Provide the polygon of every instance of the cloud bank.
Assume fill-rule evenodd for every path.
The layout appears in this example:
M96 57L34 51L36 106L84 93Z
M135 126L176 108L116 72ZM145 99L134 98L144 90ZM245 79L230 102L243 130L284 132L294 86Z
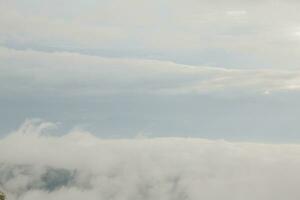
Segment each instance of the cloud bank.
M300 193L298 188L300 181L299 171L300 157L300 146L288 144L263 144L230 142L218 140L212 140L185 138L147 138L125 139L105 139L97 138L91 134L86 132L75 130L59 137L52 135L54 124L32 120L24 123L20 129L0 140L0 189L7 193L10 200L44 200L87 199L91 200L102 199L123 200L142 199L181 200L185 199L194 200L202 199L215 200L251 199L264 200L299 199Z

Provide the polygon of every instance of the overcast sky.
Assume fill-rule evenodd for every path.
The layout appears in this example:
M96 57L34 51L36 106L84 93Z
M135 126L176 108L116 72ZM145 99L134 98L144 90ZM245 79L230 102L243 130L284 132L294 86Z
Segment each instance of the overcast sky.
M57 123L59 129L67 129L78 128L88 130L102 137L134 137L138 135L149 136L181 136L253 141L282 142L295 142L300 140L300 92L300 58L300 3L295 0L263 0L259 1L215 0L152 0L87 0L83 1L65 0L40 1L36 0L0 0L0 135L5 136L27 119L38 118Z

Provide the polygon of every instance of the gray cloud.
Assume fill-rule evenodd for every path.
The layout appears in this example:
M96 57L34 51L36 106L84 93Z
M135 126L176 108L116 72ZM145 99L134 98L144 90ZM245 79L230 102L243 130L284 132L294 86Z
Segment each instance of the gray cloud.
M300 149L298 145L244 143L185 138L149 138L112 140L97 138L88 133L80 131L73 131L61 137L50 136L46 128L51 128L54 124L37 121L27 121L19 130L0 140L0 189L6 191L10 200L65 199L113 199L117 200L124 199L239 199L269 199L276 200L287 198L292 199L299 199L300 194L298 189L299 181L298 170L300 162L299 155Z

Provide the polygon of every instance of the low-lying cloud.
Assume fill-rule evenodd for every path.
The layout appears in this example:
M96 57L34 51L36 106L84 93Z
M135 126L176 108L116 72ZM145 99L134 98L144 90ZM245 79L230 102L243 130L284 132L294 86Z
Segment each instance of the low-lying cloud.
M124 139L104 139L98 138L87 132L75 130L61 136L54 136L49 129L54 124L32 120L24 123L21 128L0 140L0 189L6 192L9 200L46 200L87 199L138 200L142 199L157 200L196 200L203 199L212 200L255 199L260 200L299 199L300 195L298 187L300 183L299 167L300 163L300 146L288 144L263 144L232 142L189 138L146 138Z

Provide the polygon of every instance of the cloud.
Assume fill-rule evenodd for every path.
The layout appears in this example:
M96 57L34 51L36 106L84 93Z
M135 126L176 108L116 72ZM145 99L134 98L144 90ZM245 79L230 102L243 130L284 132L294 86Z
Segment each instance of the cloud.
M239 199L277 200L285 198L298 200L300 195L298 188L299 182L298 170L300 162L299 157L300 149L299 145L285 144L265 144L230 142L219 140L210 140L191 138L150 138L128 139L104 139L98 138L89 133L78 131L72 131L59 137L49 135L43 127L48 127L50 123L39 121L33 121L29 120L18 130L0 140L0 190L5 190L10 200L33 200L42 199L46 200L81 199L112 199L116 200L133 199L222 199L226 200Z
M242 91L248 93L262 94L268 91L268 93L285 90L298 90L300 83L300 72L295 70L240 70L216 68L204 66L197 66L178 64L173 62L153 60L115 58L109 58L94 56L84 55L76 53L60 52L49 53L30 50L17 50L1 48L0 53L1 62L0 67L1 84L0 89L3 95L14 94L20 95L24 94L28 95L49 94L72 95L82 95L86 94L90 95L130 93L139 94L183 94L194 93L194 94L215 92L234 93L238 94Z
M300 16L298 12L300 5L297 1L277 1L273 3L269 1L238 1L232 0L224 2L218 0L208 1L204 0L198 1L190 0L182 2L177 0L170 2L125 0L127 1L94 1L90 0L85 2L65 0L61 2L54 1L41 3L29 0L26 4L16 0L8 2L0 2L0 25L1 29L0 38L0 44L17 48L29 48L46 50L88 51L97 52L98 55L105 54L132 57L150 57L189 62L192 60L197 63L211 63L217 66L227 66L233 67L238 63L240 67L248 67L252 65L261 65L279 68L298 68L299 43L293 37L294 29L299 27L298 21Z
M247 11L243 10L232 10L228 11L225 13L231 16L235 16L237 17L240 16L248 14L247 13Z

